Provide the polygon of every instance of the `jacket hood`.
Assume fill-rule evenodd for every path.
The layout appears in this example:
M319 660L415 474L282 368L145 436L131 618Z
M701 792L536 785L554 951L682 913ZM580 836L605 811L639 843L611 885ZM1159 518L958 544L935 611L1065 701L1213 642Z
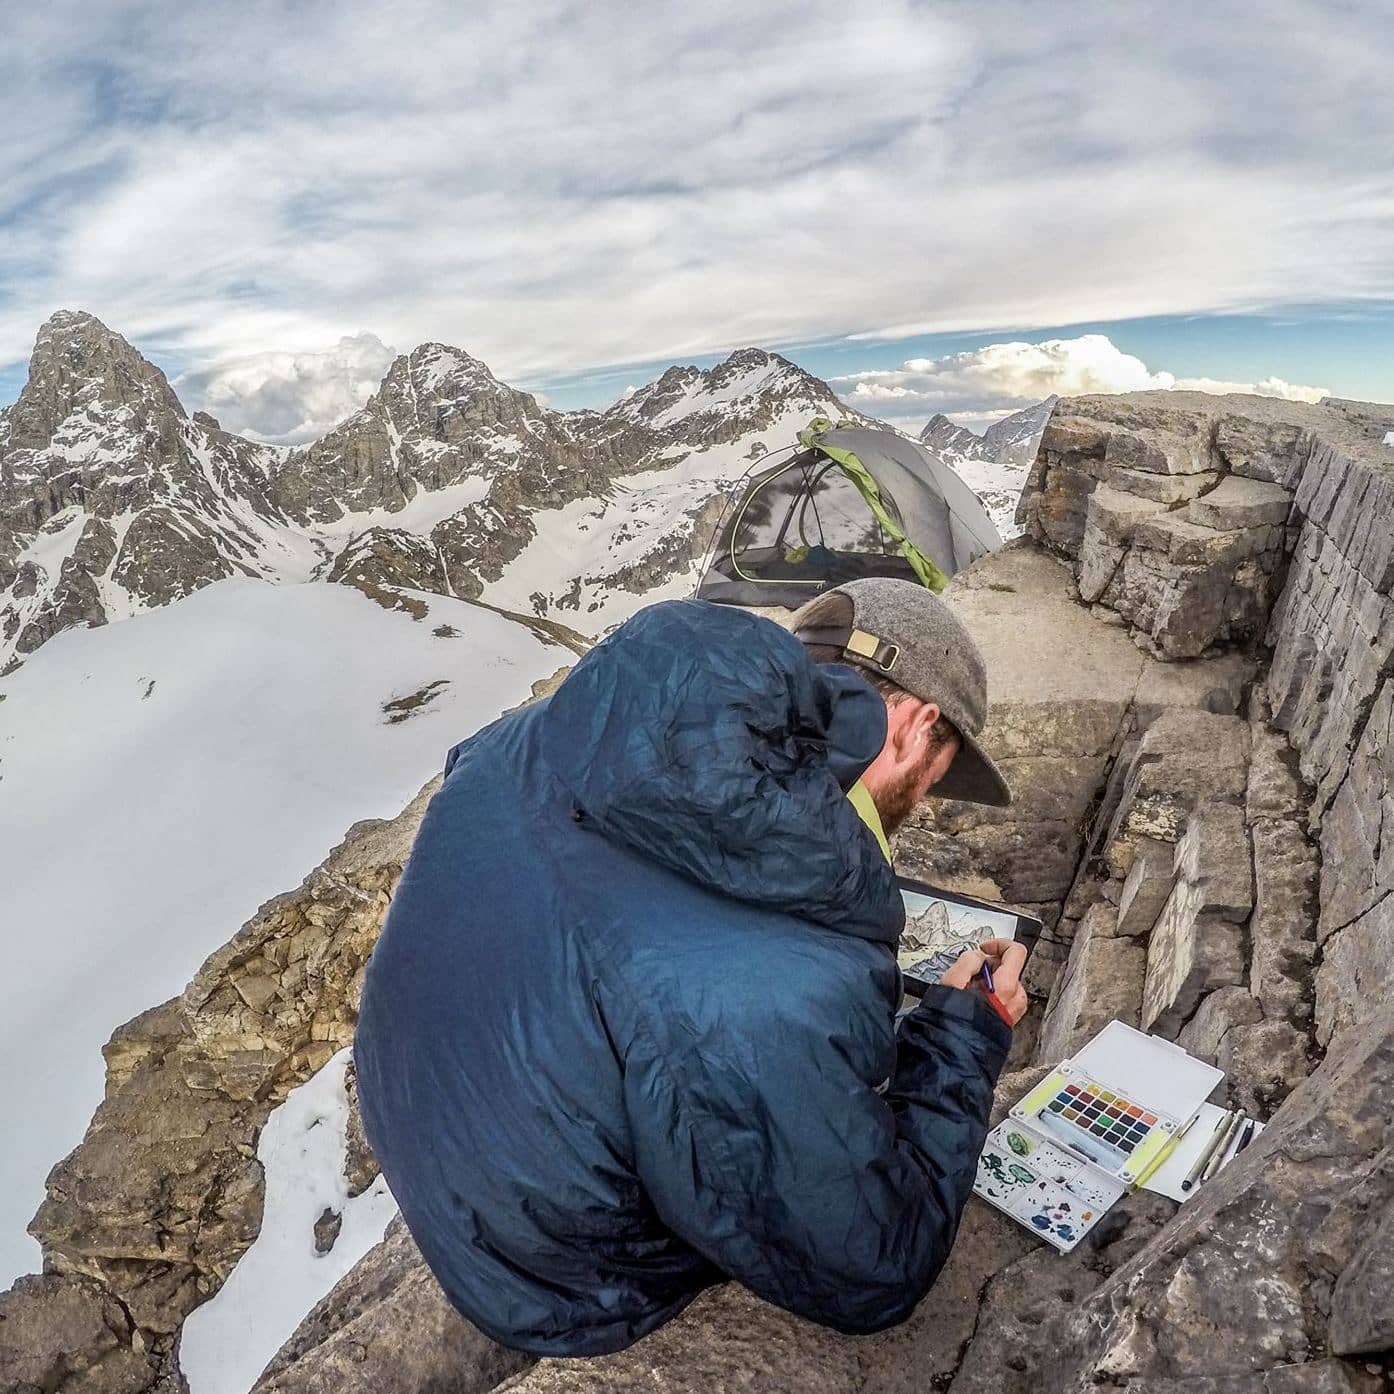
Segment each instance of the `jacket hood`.
M894 944L903 926L904 910L893 872L845 794L882 747L886 732L885 706L876 691L847 667L813 664L795 637L764 617L703 601L670 601L646 608L583 657L549 701L542 717L542 755L591 829L704 886L753 905L779 910L868 939Z

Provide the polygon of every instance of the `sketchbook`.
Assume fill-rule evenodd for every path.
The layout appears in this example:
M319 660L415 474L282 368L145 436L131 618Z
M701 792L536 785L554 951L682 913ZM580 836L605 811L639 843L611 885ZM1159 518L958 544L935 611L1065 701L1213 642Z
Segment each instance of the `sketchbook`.
M938 981L964 950L990 939L1007 939L1022 943L1030 952L1041 930L1041 921L1015 908L945 890L901 876L897 879L907 915L896 956L911 992Z
M1062 1252L1072 1249L1119 1198L1147 1178L1200 1110L1224 1074L1171 1043L1114 1021L1037 1085L986 1138L974 1186L975 1193L1014 1218Z

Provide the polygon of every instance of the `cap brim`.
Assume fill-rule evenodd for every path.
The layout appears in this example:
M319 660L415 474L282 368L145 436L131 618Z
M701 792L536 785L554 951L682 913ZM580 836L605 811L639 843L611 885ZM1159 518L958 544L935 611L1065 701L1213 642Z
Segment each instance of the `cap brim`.
M1008 807L1012 801L1011 792L1002 774L974 737L965 732L960 732L961 746L946 775L929 791L930 796L997 807Z

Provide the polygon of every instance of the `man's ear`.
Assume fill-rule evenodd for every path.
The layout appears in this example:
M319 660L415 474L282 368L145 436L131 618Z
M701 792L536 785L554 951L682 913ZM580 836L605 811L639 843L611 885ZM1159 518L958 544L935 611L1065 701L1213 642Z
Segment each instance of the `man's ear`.
M916 744L922 747L931 743L933 738L933 730L941 715L941 709L936 703L920 703L915 716L914 733Z
M897 755L905 759L920 759L932 742L933 729L942 712L937 704L910 699L897 705L906 710L896 730Z

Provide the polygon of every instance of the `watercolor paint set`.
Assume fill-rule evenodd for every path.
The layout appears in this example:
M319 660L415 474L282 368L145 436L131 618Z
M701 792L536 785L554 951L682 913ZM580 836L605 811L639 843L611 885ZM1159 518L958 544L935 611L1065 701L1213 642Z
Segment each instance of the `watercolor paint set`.
M1174 1044L1115 1021L1042 1080L989 1134L979 1162L974 1192L1064 1252L1073 1248L1119 1198L1144 1181L1160 1165L1224 1075Z

